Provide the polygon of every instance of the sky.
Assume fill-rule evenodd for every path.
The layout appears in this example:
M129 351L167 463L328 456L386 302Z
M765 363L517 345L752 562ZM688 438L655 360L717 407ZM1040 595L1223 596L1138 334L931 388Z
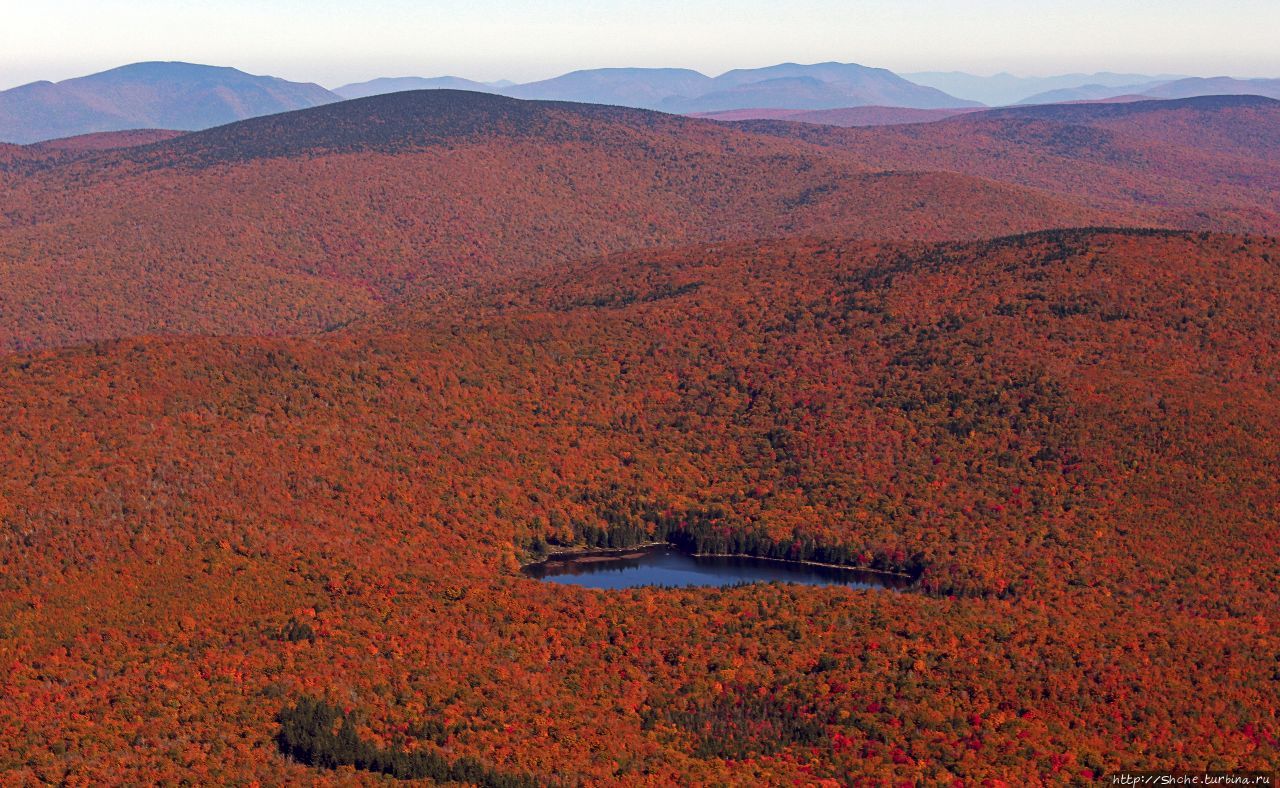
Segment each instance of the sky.
M981 0L945 2L938 0L650 0L629 3L616 0L467 0L463 2L296 0L28 0L5 10L0 33L0 90L40 79L59 80L142 60L180 60L233 67L331 87L381 76L464 76L472 79L530 81L576 69L612 66L667 66L692 68L714 75L731 68L835 60L889 68L896 71L959 70L985 74L1007 71L1022 75L1107 71L1280 78L1280 3L1275 0L1075 0Z

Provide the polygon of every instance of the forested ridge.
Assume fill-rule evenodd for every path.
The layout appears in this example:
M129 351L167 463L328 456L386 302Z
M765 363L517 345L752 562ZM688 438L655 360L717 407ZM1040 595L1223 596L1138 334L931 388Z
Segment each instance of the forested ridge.
M573 263L627 250L798 236L907 241L974 239L1063 227L1132 226L1274 234L1280 225L1275 209L1278 103L1263 100L1143 102L1144 110L1075 109L1066 115L975 113L937 123L839 130L802 124L727 124L614 107L518 100L442 89L391 94L261 118L172 138L156 131L110 134L0 150L0 349L18 351L145 335L300 335L330 330L407 298L502 272Z
M846 129L756 120L730 126L832 148L854 156L873 168L945 170L1048 191L1135 218L1123 223L1275 235L1280 225L1274 193L1280 188L1280 101L1256 96L1209 96L1182 100L1013 107L960 115L934 123L901 125L872 129ZM1148 210L1146 223L1130 212L1139 207Z

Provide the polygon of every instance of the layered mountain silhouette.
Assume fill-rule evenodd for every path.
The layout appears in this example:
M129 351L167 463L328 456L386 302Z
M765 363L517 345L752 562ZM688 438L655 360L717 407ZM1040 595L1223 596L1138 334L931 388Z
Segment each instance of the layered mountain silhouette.
M1253 95L1280 99L1280 79L1238 79L1226 77L1200 78L1196 77L1163 82L1123 85L1090 84L1068 89L1053 90L1028 97L1019 104L1043 104L1086 101L1138 101L1146 99L1177 99L1216 95Z
M341 101L412 90L465 90L518 98L621 106L693 115L732 113L724 119L781 118L849 126L928 121L956 110L981 108L983 101L994 104L1140 100L1144 98L1180 98L1216 94L1245 94L1280 97L1280 80L1252 80L1149 77L1107 73L1021 79L1004 73L985 78L961 73L921 73L913 81L883 69L849 63L783 64L761 68L732 70L714 78L686 68L606 68L574 71L551 79L521 84L506 81L480 82L455 76L380 78L327 90L319 85L251 75L236 69L177 62L146 62L60 82L37 82L0 92L0 141L22 144L93 133L139 129L199 130L249 118ZM861 111L805 118L780 112L855 110ZM935 114L918 114L901 110L929 111Z
M936 89L915 84L887 70L851 64L829 62L811 65L789 63L765 68L729 71L711 81L711 89L698 95L674 96L663 101L659 108L680 113L707 112L754 107L819 110L861 106L890 106L921 109L932 109L979 106L978 102L962 100Z
M1273 195L1280 191L1280 101L1255 96L1210 96L1168 101L1148 100L1134 103L1049 105L1005 108L964 114L932 123L858 129L772 121L745 121L740 126L759 133L772 133L853 153L866 165L890 170L923 169L957 172L1043 190L1129 215L1133 221L1197 229L1216 228L1273 234L1280 230L1280 214Z
M1128 73L1100 72L1089 74L1077 73L1038 77L1016 76L1006 72L984 76L955 71L951 72L923 72L902 74L905 78L922 85L934 87L959 97L979 101L992 107L1018 103L1034 95L1059 90L1069 91L1086 86L1096 87L1107 90L1124 89L1137 85L1152 85L1182 79L1184 75L1148 75Z
M760 69L735 70L714 78L686 69L642 68L610 68L576 71L551 79L522 84L503 81L484 83L454 76L381 78L339 87L331 92L317 85L250 75L235 69L180 63L139 63L59 83L39 82L0 92L0 141L26 143L98 132L150 128L198 130L248 118L357 98L411 90L448 89L493 93L517 98L614 105L685 113L756 107L822 109L874 105L916 108L975 106L934 89L918 86L887 71L851 64L829 63L810 65L786 64Z
M1280 99L1280 79L1236 79L1228 77L1198 78L1185 79L1163 84L1143 92L1144 96L1152 98L1173 99L1210 95L1254 95Z
M1151 75L1105 72L1090 74L1069 74L1047 77L1020 77L1005 73L988 76L977 76L961 72L921 72L902 75L915 83L934 87L959 97L977 100L992 106L1020 104L1045 104L1090 101L1133 101L1147 99L1175 99L1214 95L1256 95L1280 99L1280 79L1239 79L1225 76L1206 78L1177 75Z
M796 109L826 109L873 105L921 108L976 106L976 102L960 100L935 89L914 84L888 71L854 64L824 63L809 65L789 63L763 68L734 70L713 78L688 69L602 69L578 71L552 79L509 88L501 92L515 97L623 105L681 113L708 112L757 107Z
M1111 86L1099 84L1087 84L1069 88L1057 89L1036 94L1017 102L1020 106L1064 103L1141 100L1146 97L1142 92L1162 84L1154 82L1120 86Z
M454 76L444 76L432 78L411 77L379 78L359 83L354 83L335 88L332 92L344 99L351 99L402 91L432 89L443 89L466 90L481 92L493 92L507 85L499 83L484 83Z
M177 62L145 62L56 83L37 82L0 92L0 140L25 143L95 132L145 128L195 130L262 115L336 102L340 97L316 84L291 82L274 77L251 75L236 69Z
M500 89L486 89L519 98L622 105L681 113L707 112L756 107L796 109L830 109L855 106L878 105L918 108L976 106L976 102L959 100L940 91L916 85L888 71L853 64L825 63L806 65L789 63L763 68L734 70L713 78L689 69L639 68L611 68L576 71L551 79Z

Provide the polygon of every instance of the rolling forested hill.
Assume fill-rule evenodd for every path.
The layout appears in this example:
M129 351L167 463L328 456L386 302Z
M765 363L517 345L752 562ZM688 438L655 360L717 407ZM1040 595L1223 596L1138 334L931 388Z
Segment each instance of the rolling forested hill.
M739 125L747 129L829 146L854 155L868 166L887 169L920 168L955 172L1048 191L1104 209L1123 212L1141 209L1168 226L1276 234L1280 225L1274 194L1279 187L1280 101L1258 97L1216 96L1171 101L1008 108L957 116L933 123L866 129L848 129L753 120Z
M961 244L779 241L636 253L488 282L402 306L397 314L310 339L140 339L6 357L2 370L3 655L12 687L0 705L8 742L0 767L24 778L300 782L319 774L276 753L277 714L314 695L332 699L377 746L472 758L503 774L593 782L899 780L1073 779L1131 762L1174 766L1189 752L1210 753L1222 768L1268 765L1275 750L1276 470L1280 250L1272 239L1159 232L1067 231ZM914 571L920 578L908 592L767 586L607 593L543 584L519 576L516 561L541 545L598 538L598 529L633 541L673 524L694 539Z
M0 345L21 348L152 333L276 334L317 331L343 323L411 289L454 282L456 277L643 247L816 232L840 236L937 239L980 236L1066 225L1124 223L1127 217L1039 191L946 172L875 171L857 156L805 143L740 132L717 123L624 108L529 102L459 91L422 91L382 96L249 121L66 163L42 158L10 166L0 221L0 267L9 285L0 297Z

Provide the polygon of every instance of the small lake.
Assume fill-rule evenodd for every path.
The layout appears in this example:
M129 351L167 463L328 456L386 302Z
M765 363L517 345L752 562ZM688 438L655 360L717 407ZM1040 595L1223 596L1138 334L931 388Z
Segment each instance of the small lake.
M910 584L910 579L902 576L851 569L768 559L732 556L694 556L673 547L647 547L634 550L564 554L524 568L525 574L541 580L600 589L620 589L641 586L722 586L758 582L786 582L807 585L838 585L856 588L903 588Z

